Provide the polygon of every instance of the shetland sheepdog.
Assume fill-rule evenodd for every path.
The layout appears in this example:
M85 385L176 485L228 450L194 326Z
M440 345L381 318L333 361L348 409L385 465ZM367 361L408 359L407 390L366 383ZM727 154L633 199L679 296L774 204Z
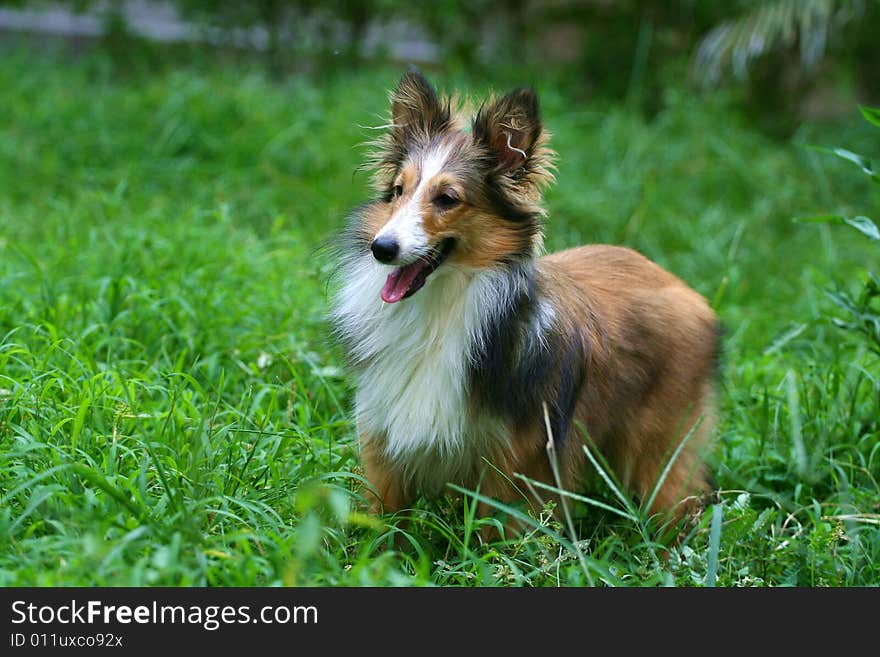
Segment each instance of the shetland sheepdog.
M703 298L675 276L631 249L591 244L542 256L543 190L553 179L555 154L549 147L535 92L525 87L486 101L470 116L455 99L440 97L418 70L410 69L391 94L391 116L369 162L378 195L354 211L340 238L341 255L330 317L356 376L356 419L360 450L374 511L397 512L420 495L437 496L451 483L506 503L523 499L536 510L545 500L534 497L546 488L526 485L526 480L542 482L557 490L579 490L592 467L584 448L598 450L628 493L652 501L649 511L680 518L711 487L702 456L713 428L713 382L718 343L717 319Z

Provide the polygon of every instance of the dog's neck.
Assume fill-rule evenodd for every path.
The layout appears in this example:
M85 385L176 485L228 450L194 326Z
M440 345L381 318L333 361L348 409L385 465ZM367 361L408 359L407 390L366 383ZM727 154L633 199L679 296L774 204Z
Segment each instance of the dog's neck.
M474 404L473 391L493 376L508 376L505 370L523 347L518 340L551 319L552 310L535 305L536 275L533 261L481 270L466 269L449 264L438 270L418 293L397 304L384 304L378 294L388 270L366 257L342 270L343 284L337 295L333 321L359 373L360 383L356 403L359 426L370 435L383 436L385 456L413 469L412 477L429 487L431 475L420 471L418 463L437 462L419 455L442 453L450 471L436 474L439 480L477 465L468 461L477 454L490 452L507 440L506 419L484 404ZM537 332L532 339L537 345L542 339ZM508 336L519 336L512 343Z

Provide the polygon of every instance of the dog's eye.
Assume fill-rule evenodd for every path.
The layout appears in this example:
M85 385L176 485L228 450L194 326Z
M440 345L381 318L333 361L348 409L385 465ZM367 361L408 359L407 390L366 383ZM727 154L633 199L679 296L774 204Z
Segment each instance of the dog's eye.
M433 200L434 205L442 210L449 209L459 204L459 199L450 192L446 192L437 196Z
M403 193L403 186L399 184L396 184L392 189L391 197L396 198L400 197Z

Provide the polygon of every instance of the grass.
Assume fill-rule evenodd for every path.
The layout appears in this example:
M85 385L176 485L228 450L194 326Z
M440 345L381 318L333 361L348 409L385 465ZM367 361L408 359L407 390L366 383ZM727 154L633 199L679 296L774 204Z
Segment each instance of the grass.
M246 65L182 65L125 74L98 52L69 62L59 55L12 50L0 60L0 325L0 585L687 585L868 585L880 583L880 368L877 357L831 321L837 312L826 290L853 288L877 253L850 231L792 222L793 217L831 212L868 214L880 206L877 196L841 162L806 148L804 143L849 147L877 156L876 135L864 129L854 108L851 124L803 127L791 143L760 135L723 95L704 97L670 88L662 111L650 120L618 103L584 100L548 78L537 84L560 157L557 186L549 193L548 248L600 241L632 245L678 274L709 298L727 326L718 446L712 458L721 497L667 559L644 513L606 477L572 506L576 536L545 515L520 539L481 544L473 500L420 502L401 519L361 513L362 484L351 414L352 389L325 323L328 264L319 251L367 189L361 149L400 70L380 67L274 81ZM483 92L490 81L451 74L435 76L443 87Z

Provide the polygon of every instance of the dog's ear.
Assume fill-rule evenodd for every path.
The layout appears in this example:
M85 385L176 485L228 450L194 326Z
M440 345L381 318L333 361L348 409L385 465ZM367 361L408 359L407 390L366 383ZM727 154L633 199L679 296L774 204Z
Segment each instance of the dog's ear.
M490 100L481 107L473 121L472 128L475 141L487 146L495 159L498 170L502 173L513 173L525 166L534 152L542 133L542 124L537 96L532 88L519 88L496 100Z
M447 128L451 121L450 103L441 101L428 81L415 67L411 67L403 76L391 95L392 133L402 142L418 137L429 138Z

